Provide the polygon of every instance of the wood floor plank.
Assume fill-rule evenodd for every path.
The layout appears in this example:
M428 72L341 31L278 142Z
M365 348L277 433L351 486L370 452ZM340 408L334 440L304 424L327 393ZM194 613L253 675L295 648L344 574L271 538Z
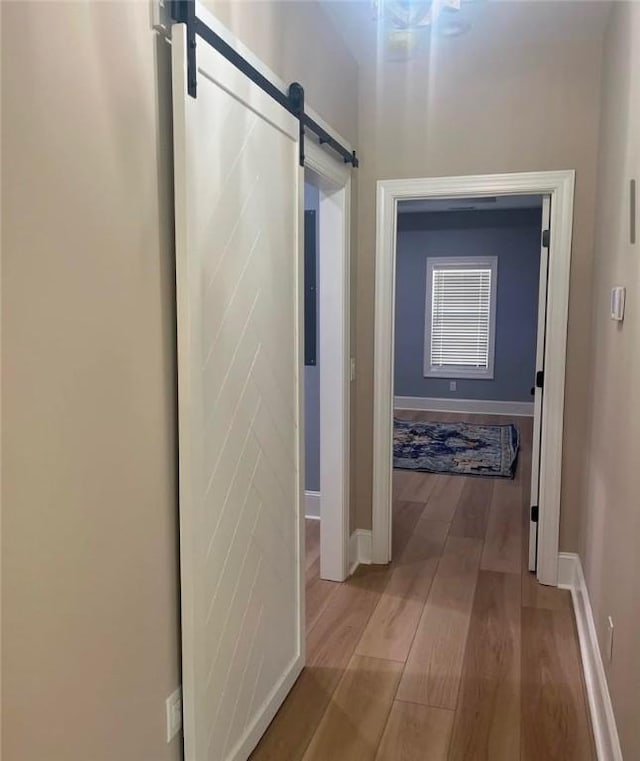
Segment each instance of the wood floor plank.
M467 635L471 614L482 546L481 539L448 537L441 560L410 651L397 694L398 699L446 709L455 709L460 685Z
M523 607L539 608L550 610L572 610L571 593L567 590L560 589L556 587L548 586L539 583L534 573L525 570L522 576L522 603Z
M344 668L353 654L375 606L375 598L370 594L372 587L367 589L354 585L346 586L327 606L322 615L307 637L307 665L326 668Z
M320 559L319 556L307 570L305 610L306 624L307 632L314 626L328 602L331 595L340 585L335 582L324 580L320 578Z
M396 559L401 556L414 530L416 524L423 514L425 508L424 504L410 501L404 501L394 500L392 509L393 511L392 519L393 523L392 538L392 558Z
M422 503L426 503L431 493L434 483L433 474L410 470L405 470L397 468L393 470L393 498L403 501L410 501Z
M423 515L426 519L433 520L440 520L448 522L452 522L466 480L463 476L439 474L432 474L433 486L425 507Z
M521 515L522 505L521 483L507 479L496 479L494 483L493 494L490 506L484 548L481 563L481 569L507 573L515 573L520 574L522 569L522 552L523 548L522 533L523 528Z
M450 530L450 535L484 539L486 531L489 508L493 492L495 479L475 477L476 478L466 478Z
M412 471L394 468L392 472L392 492L394 505L396 501L403 501L403 495L410 481L412 475Z
M334 692L353 654L371 614L388 579L389 573L386 567L361 567L345 584L337 585L307 637L307 665L252 756L252 761L300 761L317 729Z
M453 722L453 712L421 705L403 702L396 700L393 704L375 761L446 761Z
M400 663L379 659L356 656L351 659L316 732L304 756L304 761L336 761L341 758L350 761L373 761L394 697L402 667Z
M407 658L442 551L449 527L448 523L420 519L404 551L396 562L387 585L373 613L356 651L359 655L403 661Z
M305 519L305 568L308 572L315 562L320 556L320 520Z
M251 761L301 761L341 677L341 672L336 670L305 668L257 746L250 757Z
M365 625L369 619L380 599L382 593L388 583L392 573L392 565L367 565L359 567L347 581L338 585L330 601L330 606L344 609L354 607L361 609L366 617Z
M520 489L521 574L512 572L515 552L509 540L511 515L496 514L495 504L506 498L498 481L413 473L409 481L412 495L429 494L425 503L395 499L393 511L393 563L388 566L361 566L344 585L319 579L319 523L307 521L307 665L250 759L254 761L443 761L594 761L593 748L577 639L569 592L541 585L526 571L530 467L530 446L525 425L521 425L521 456L513 486ZM415 626L406 611L416 609L426 579L416 570L430 553L423 530L435 521L451 528L422 612ZM414 627L415 635L401 678L402 661L384 660L356 654L377 607L392 646L384 652L401 659L405 646L393 650ZM416 419L436 419L439 414L416 412ZM415 477L432 481L428 489ZM480 565L507 571L478 570ZM473 421L488 422L481 415Z
M512 761L519 758L520 747L521 707L520 703L521 655L520 603L521 599L520 576L480 570L477 584L465 655L460 693L456 712L448 761Z
M522 701L522 761L588 761L596 758L582 683L582 674L572 609L552 610L537 608L524 608L522 614L522 678L523 682Z

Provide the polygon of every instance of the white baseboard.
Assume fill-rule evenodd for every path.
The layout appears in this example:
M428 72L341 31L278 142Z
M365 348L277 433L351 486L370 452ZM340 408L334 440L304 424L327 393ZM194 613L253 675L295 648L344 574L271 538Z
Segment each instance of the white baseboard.
M351 535L349 543L349 556L350 574L352 574L360 564L369 565L372 561L372 530L356 529Z
M320 513L321 497L320 492L314 491L305 491L305 518L320 520Z
M446 412L469 414L483 414L521 416L534 416L534 402L503 401L481 400L471 400L451 398L431 398L395 396L394 401L394 409Z
M595 623L580 559L578 555L573 553L559 553L558 562L558 586L571 591L578 632L584 674L598 761L623 761L620 743L604 667L598 642Z

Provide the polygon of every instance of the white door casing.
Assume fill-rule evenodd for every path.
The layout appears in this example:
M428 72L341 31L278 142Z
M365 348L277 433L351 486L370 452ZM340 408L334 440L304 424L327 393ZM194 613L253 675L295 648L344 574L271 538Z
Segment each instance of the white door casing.
M537 578L542 584L557 585L562 470L566 353L575 172L571 170L503 174L381 180L377 184L377 217L375 283L373 450L372 557L374 563L387 563L391 558L391 491L392 469L394 325L396 233L397 204L399 200L530 194L551 196L551 210L545 365L545 403L542 411L541 436L544 443L540 461Z
M320 576L324 579L343 582L349 574L349 501L350 399L350 211L351 171L346 165L308 138L305 142L305 164L319 190L319 293L320 421L320 492L321 496L320 547Z
M546 324L546 312L548 281L548 248L541 242L538 305L537 344L536 349L536 373L544 371ZM535 382L534 389L534 410L531 473L531 494L530 505L539 507L541 436L544 383L539 387ZM528 566L530 571L535 571L537 566L538 528L538 520L534 521L530 515L529 549ZM551 221L551 201L550 196L544 196L542 209L541 226L542 231L549 230Z
M302 400L301 365L302 273L300 263L302 220L302 172L298 164L298 121L207 44L198 44L198 98L187 95L186 30L182 24L172 27L179 402L180 535L182 610L184 738L186 761L245 761L298 675L304 663L304 619L302 485Z

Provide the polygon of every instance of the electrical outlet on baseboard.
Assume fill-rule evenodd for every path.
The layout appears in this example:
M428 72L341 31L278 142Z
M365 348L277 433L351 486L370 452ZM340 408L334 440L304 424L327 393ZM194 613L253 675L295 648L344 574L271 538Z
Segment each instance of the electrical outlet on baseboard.
M182 728L182 690L179 686L166 700L166 715L167 737L168 744L178 733Z
M608 615L607 624L607 640L606 653L609 664L610 662L611 664L613 657L614 629L614 625L612 617Z

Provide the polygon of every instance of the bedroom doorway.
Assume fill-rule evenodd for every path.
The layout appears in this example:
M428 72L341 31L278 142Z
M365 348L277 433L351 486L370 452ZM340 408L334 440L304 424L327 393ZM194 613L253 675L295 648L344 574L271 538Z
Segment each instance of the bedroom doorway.
M379 182L376 314L373 547L375 563L391 560L391 510L412 511L412 506L420 505L420 520L447 523L452 536L476 537L484 542L482 562L497 570L516 571L528 566L544 584L556 584L560 485L559 459L562 443L562 418L573 172ZM550 245L554 245L554 266L548 267Z

